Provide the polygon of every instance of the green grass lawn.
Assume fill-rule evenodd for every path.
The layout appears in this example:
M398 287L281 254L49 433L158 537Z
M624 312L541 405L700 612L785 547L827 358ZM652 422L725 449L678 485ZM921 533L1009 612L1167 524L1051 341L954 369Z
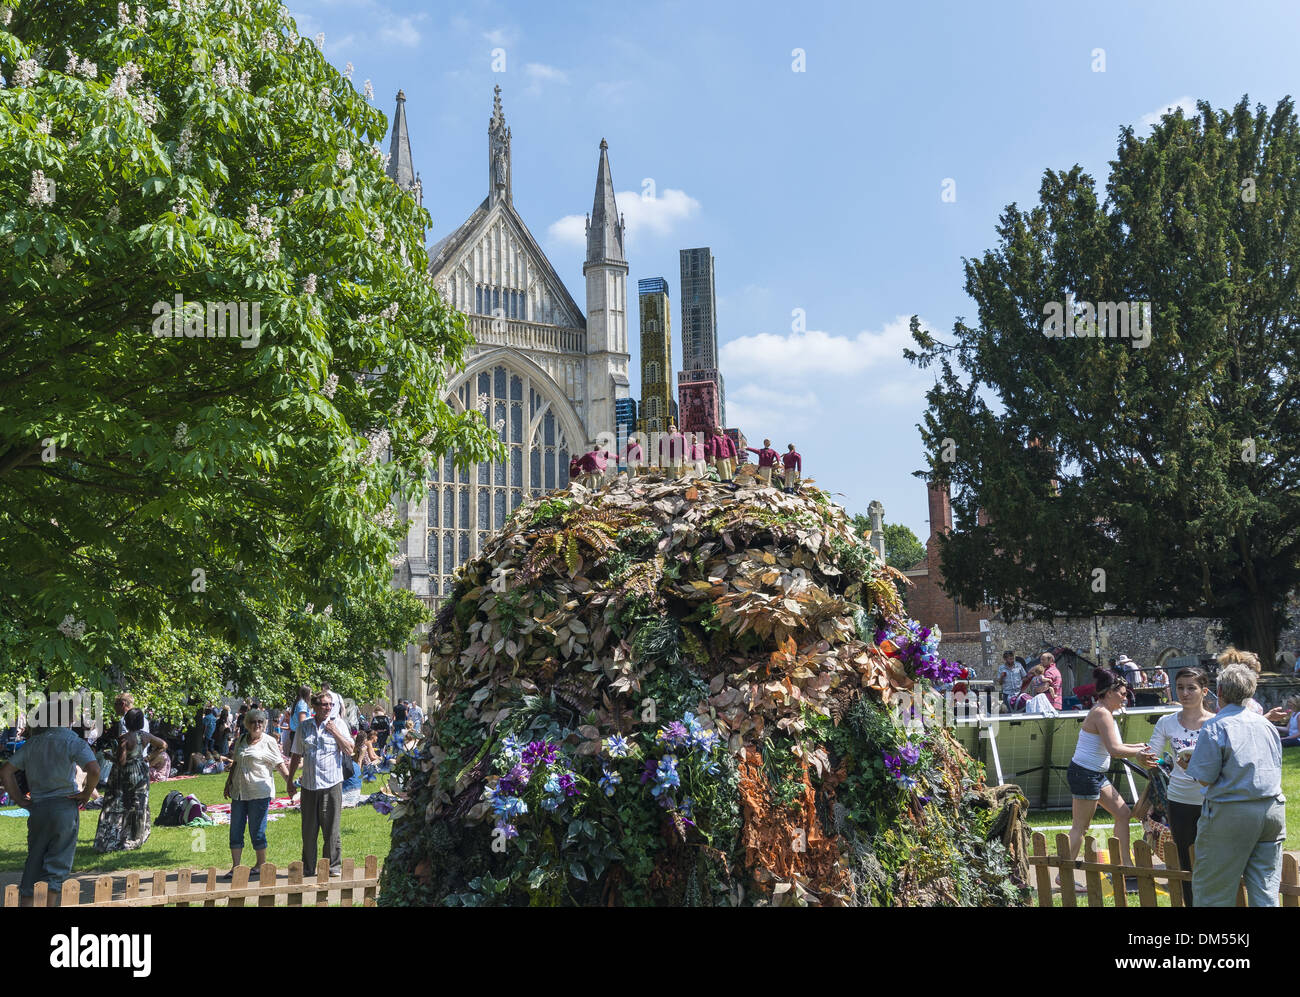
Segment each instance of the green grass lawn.
M229 868L228 825L199 828L154 826L146 843L139 850L98 854L92 848L100 811L82 811L74 874L138 870L217 867L221 872ZM343 810L341 821L342 856L354 859L359 868L367 855L374 854L382 865L390 848L390 820L367 804ZM268 861L281 868L301 859L301 814L294 810L267 824ZM151 784L150 806L155 822L164 798L171 789L196 796L205 804L227 803L221 793L226 777L223 773ZM0 870L21 872L27 856L26 819L0 818ZM377 781L362 784L363 797L386 786L388 776L382 773ZM243 865L256 859L246 832Z
M1300 850L1300 749L1284 749L1283 757L1282 787L1287 800L1287 837L1285 845L1286 850ZM1028 822L1033 829L1049 826L1069 825L1071 821L1071 811L1066 809L1030 811ZM1092 831L1100 845L1107 841L1114 822L1110 815L1099 808L1092 822ZM1130 824L1131 840L1137 840L1142 833L1137 821ZM1054 843L1056 831L1043 831L1048 840L1049 852L1055 853ZM1138 787L1139 793L1143 787L1139 780Z

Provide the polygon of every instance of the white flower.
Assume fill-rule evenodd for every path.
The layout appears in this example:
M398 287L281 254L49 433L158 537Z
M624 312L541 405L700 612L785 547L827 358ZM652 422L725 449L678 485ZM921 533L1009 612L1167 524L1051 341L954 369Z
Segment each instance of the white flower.
M139 5L136 10L135 23L138 28L143 28L147 27L148 21L148 12L144 5Z
M378 244L382 244L386 237L386 229L384 223L380 220L370 234L371 239Z
M244 571L244 562L240 561L236 562L235 569L236 573Z
M294 188L291 194L291 203L295 202L303 197L305 191L301 188Z
M308 614L312 614L314 611L314 603L308 603L305 608L305 612Z
M403 553L399 553L389 558L389 562L392 568L397 569L401 567L407 560L407 554Z
M136 102L137 111L148 125L152 125L156 122L158 109L156 104L149 97L139 97Z
M276 238L270 240L265 249L263 255L263 259L268 262L273 262L278 261L280 254L280 240Z
M333 609L332 604L325 607L322 611L323 615L328 617L332 615Z
M68 62L65 68L66 75L73 75L77 73L78 65L78 59L76 55L71 49L67 49L68 58Z
M51 269L55 275L61 276L69 270L68 262L62 253L56 253L51 260Z
M38 123L37 130L42 134L49 135L51 131L51 124L50 120L47 116L43 116Z
M421 447L430 447L434 438L434 431L430 430L423 436L422 436L418 442Z
M390 445L391 441L390 435L387 430L379 430L366 435L369 442L363 461L368 465L374 464Z
M93 62L88 59L83 59L79 67L79 71L81 75L89 79L95 79L98 75L97 63Z
M362 481L358 487L358 496L364 496L368 488L368 482Z
M368 79L364 82L363 95L367 101L373 101L375 94L374 88L372 82Z
M131 20L131 14L129 5L124 2L118 2L118 27L130 26Z
M384 310L380 312L380 317L389 321L395 320L398 314L399 308L397 302L391 302Z
M336 167L340 170L346 171L351 169L352 165L352 159L350 153L346 150L341 150L336 157Z
M346 79L350 80L353 74L354 70L353 64L350 61L346 63L345 70L344 74Z
M490 400L488 394L484 393L479 393L477 397L477 407L478 411L485 413L487 412Z
M108 95L124 99L132 86L139 83L142 75L142 71L139 66L132 62L128 62L117 69L113 80L108 89Z
M37 206L55 204L55 181L51 178L46 178L42 170L33 170L32 172L28 203Z
M13 87L29 87L34 83L41 69L35 59L20 60L13 76L12 83Z
M7 28L11 22L13 14L12 9L7 6L3 7L0 7L0 23Z
M192 162L194 135L191 125L187 123L178 137L177 146L174 157L177 165L184 169L189 167Z
M84 621L77 621L72 614L68 614L62 620L57 629L68 638L74 640L81 640L84 635L86 629L86 625Z
M313 302L310 306L308 312L311 318L319 319L321 316L321 308L318 302Z
M188 441L188 425L184 422L180 422L177 427L174 434L173 440L174 446L184 446Z
M331 97L329 88L323 87L318 96L318 106L322 108L328 107L330 103Z
M303 291L307 294L315 294L317 289L317 275L311 272L304 280L303 285Z
M381 527L386 529L392 527L396 521L395 513L391 503L373 517L374 521Z
M325 34L322 32L318 32L315 37L315 43L319 49L323 49L325 42Z
M105 221L110 225L116 225L120 219L120 208L115 204L109 208L105 215Z
M179 217L185 217L188 210L188 201L182 196L178 196L173 203L172 208L173 212Z
M70 138L67 142L67 148L70 152L76 150L79 146L80 142L79 138Z
M262 48L270 52L277 52L279 45L279 36L269 28L264 29L260 37L259 43Z
M327 379L321 391L328 399L333 400L339 383L339 378L337 374L331 374Z
M400 418L406 402L406 397L401 395L392 411L392 417L395 419Z

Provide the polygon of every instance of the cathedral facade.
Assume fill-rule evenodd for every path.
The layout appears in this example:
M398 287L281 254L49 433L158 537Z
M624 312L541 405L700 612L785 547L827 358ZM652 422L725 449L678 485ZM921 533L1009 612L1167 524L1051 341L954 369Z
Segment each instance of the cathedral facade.
M585 315L539 246L513 203L511 140L497 86L487 137L488 195L460 226L432 246L429 252L431 277L443 300L465 314L475 342L466 353L466 368L452 380L448 401L458 412L478 408L502 437L507 458L457 469L450 454L432 464L426 495L417 503L398 503L406 529L405 562L395 571L394 584L420 595L433 608L450 592L456 568L476 555L485 540L523 500L567 485L569 456L615 430L616 402L628 398L627 263L624 248L624 223L616 207L606 141L600 141L593 207L587 221ZM387 172L400 187L423 194L413 168L403 95L399 92ZM415 648L389 654L389 676L393 697L424 701L423 659Z

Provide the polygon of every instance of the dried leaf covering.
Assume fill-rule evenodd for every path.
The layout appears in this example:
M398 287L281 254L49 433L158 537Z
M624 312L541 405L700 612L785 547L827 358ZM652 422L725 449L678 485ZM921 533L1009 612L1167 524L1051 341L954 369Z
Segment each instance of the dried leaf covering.
M807 480L797 495L770 488L643 476L590 491L579 485L523 505L462 570L430 636L430 677L438 697L423 742L398 768L410 799L397 810L383 896L392 904L761 904L782 905L1013 904L1023 902L1023 884L1002 842L1015 840L1016 796L994 799L977 767L944 729L906 732L890 697L924 683L872 642L876 628L901 617L900 573L883 565L840 508Z

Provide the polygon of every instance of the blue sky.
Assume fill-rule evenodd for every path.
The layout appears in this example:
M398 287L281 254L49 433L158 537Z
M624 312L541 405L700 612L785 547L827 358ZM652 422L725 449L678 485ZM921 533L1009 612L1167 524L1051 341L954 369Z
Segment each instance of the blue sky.
M1123 125L1143 126L1171 104L1231 106L1244 94L1269 106L1297 90L1300 3L802 3L415 3L398 0L302 0L288 4L304 37L324 31L328 59L355 65L354 86L373 80L378 105L390 114L398 88L405 89L414 157L434 224L430 243L456 228L488 192L487 128L494 85L500 85L512 137L514 202L580 305L583 301L581 218L591 207L600 139L607 139L619 207L628 220L629 294L640 277L665 276L673 296L674 362L680 366L678 249L710 245L716 258L720 340L730 425L740 425L752 441L796 442L809 474L854 512L879 498L890 522L905 522L924 540L929 531L924 484L909 473L926 466L917 425L932 376L902 361L910 314L942 333L975 310L962 288L962 260L993 247L996 218L1008 203L1034 204L1043 169L1082 165L1101 182ZM639 396L639 357L632 353L632 391ZM505 52L505 72L493 72L494 49ZM948 179L955 181L955 201L940 196ZM628 334L634 352L639 331L634 316Z

